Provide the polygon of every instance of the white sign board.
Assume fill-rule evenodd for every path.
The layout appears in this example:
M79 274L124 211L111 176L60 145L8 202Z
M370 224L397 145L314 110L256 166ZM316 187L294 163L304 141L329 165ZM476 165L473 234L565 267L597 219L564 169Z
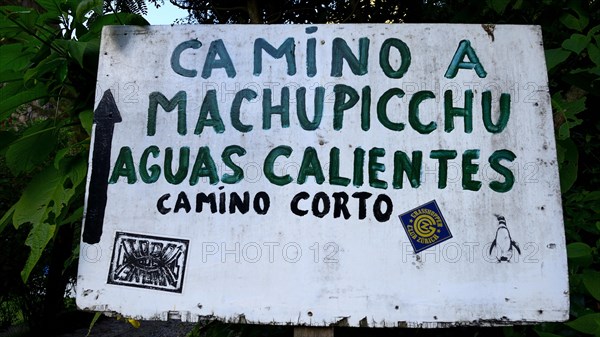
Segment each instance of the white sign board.
M82 309L117 312L134 318L198 320L201 316L256 323L330 325L345 318L350 326L416 326L486 325L565 320L569 309L566 251L552 117L540 27L529 26L429 25L261 25L108 27L103 30L86 209L77 286L77 304Z

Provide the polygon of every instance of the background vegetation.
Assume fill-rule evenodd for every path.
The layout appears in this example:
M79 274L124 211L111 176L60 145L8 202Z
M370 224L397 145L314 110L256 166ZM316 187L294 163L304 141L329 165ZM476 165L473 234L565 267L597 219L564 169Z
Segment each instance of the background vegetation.
M76 275L83 202L101 27L112 24L148 24L139 14L145 13L147 6L162 5L163 1L38 0L33 1L0 1L0 50L0 216L0 325L7 326L25 322L34 334L42 328L47 336L62 316L75 311L72 300L65 296ZM186 23L400 23L404 22L447 23L533 24L542 26L551 93L563 198L564 216L568 247L571 306L571 319L568 323L544 324L535 326L460 330L461 334L488 334L512 336L536 334L542 337L588 335L600 336L600 121L596 107L600 106L600 6L598 0L497 0L477 1L293 0L271 1L247 0L219 0L187 1L171 0L190 13ZM256 334L256 328L225 325L198 326L199 332L221 335Z

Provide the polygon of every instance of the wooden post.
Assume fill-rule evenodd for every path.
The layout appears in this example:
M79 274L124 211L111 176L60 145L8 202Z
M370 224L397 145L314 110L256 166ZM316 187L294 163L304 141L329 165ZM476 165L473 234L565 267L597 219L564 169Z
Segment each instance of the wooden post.
M300 326L298 327L294 327L293 336L296 337L334 337L334 327L308 327Z

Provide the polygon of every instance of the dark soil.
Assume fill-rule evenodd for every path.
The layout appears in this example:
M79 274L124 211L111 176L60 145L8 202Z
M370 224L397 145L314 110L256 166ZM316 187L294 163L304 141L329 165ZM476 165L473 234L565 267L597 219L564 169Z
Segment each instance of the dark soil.
M140 321L140 327L136 328L126 321L117 319L113 317L108 317L102 316L97 321L91 330L89 337L186 337L197 323L184 323L177 321ZM33 331L22 325L10 327L4 331L0 331L0 337L36 337L41 336L48 337L52 336L59 337L86 337L88 333L90 324L94 315L85 314L87 315L75 315L70 321L62 320L52 327L43 328Z
M90 337L179 337L185 337L194 327L195 323L185 323L174 321L140 321L140 327L136 328L127 322L108 317L103 317L99 319L91 330ZM85 337L88 332L88 328L81 328L74 331L62 334L60 337Z

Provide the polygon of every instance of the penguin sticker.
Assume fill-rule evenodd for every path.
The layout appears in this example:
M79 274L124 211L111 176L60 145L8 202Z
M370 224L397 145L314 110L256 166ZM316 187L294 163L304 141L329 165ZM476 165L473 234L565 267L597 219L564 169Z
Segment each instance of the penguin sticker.
M498 262L509 262L513 256L513 247L517 251L520 256L521 252L517 243L512 239L509 231L506 225L506 221L504 217L500 215L495 214L498 221L498 226L495 238L490 247L489 254L490 256L495 249L495 255Z

